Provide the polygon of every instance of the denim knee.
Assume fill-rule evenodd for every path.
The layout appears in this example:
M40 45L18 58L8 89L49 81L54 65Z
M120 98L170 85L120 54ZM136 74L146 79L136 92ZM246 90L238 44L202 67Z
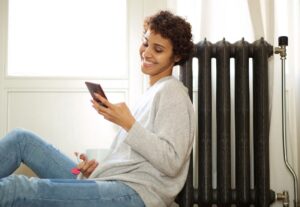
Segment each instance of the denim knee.
M35 141L32 141L36 139L36 135L28 130L21 128L15 128L9 132L6 137L7 137L11 140L10 141L15 142L15 144L18 144L21 150L27 143L31 143Z
M22 128L15 128L13 129L6 135L12 138L16 138L31 137L27 135L31 134L30 133L29 131Z

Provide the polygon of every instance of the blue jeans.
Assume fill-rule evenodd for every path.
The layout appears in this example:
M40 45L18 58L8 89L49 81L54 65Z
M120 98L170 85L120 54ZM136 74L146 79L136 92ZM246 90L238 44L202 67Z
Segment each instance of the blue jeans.
M71 173L71 169L77 165L66 156L61 153L56 149L31 132L20 129L16 129L6 135L4 138L0 139L0 206L3 207L64 207L81 207L85 206L94 207L99 207L103 206L108 207L144 207L144 203L136 192L128 186L119 181L104 181L82 180L76 180L76 176ZM22 162L32 169L40 178L31 178L21 175L11 175L20 165Z

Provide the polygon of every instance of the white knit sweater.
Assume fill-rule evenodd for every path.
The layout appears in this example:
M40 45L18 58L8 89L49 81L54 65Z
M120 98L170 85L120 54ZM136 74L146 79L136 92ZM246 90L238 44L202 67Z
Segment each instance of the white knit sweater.
M170 206L184 185L187 176L189 160L194 138L195 128L195 118L193 106L187 93L187 90L182 83L172 76L168 76L157 81L154 85L149 88L141 98L133 113L136 122L128 132L121 130L116 137L111 147L111 152L107 159L101 163L99 165L92 174L89 179L102 180L120 180L134 189L141 197L147 207L163 207Z

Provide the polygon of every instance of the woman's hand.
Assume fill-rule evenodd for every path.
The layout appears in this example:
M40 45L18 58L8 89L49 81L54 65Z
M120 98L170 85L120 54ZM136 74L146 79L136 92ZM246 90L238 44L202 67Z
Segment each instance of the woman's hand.
M95 94L96 98L102 102L105 106L100 105L99 103L94 100L92 100L93 106L97 112L103 116L106 119L120 126L127 131L129 131L132 126L135 122L135 120L130 111L125 103L121 103L113 104L111 103L100 95L96 93Z
M82 160L77 166L77 168L84 176L84 177L88 178L97 167L99 163L95 160L94 159L92 160L88 160L87 156L84 154L80 154L79 158Z

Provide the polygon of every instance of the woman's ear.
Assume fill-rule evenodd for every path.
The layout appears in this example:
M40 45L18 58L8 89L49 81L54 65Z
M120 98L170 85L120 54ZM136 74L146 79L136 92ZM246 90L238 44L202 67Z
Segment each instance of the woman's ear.
M174 57L174 62L177 63L181 60L181 56L177 55L175 56Z

